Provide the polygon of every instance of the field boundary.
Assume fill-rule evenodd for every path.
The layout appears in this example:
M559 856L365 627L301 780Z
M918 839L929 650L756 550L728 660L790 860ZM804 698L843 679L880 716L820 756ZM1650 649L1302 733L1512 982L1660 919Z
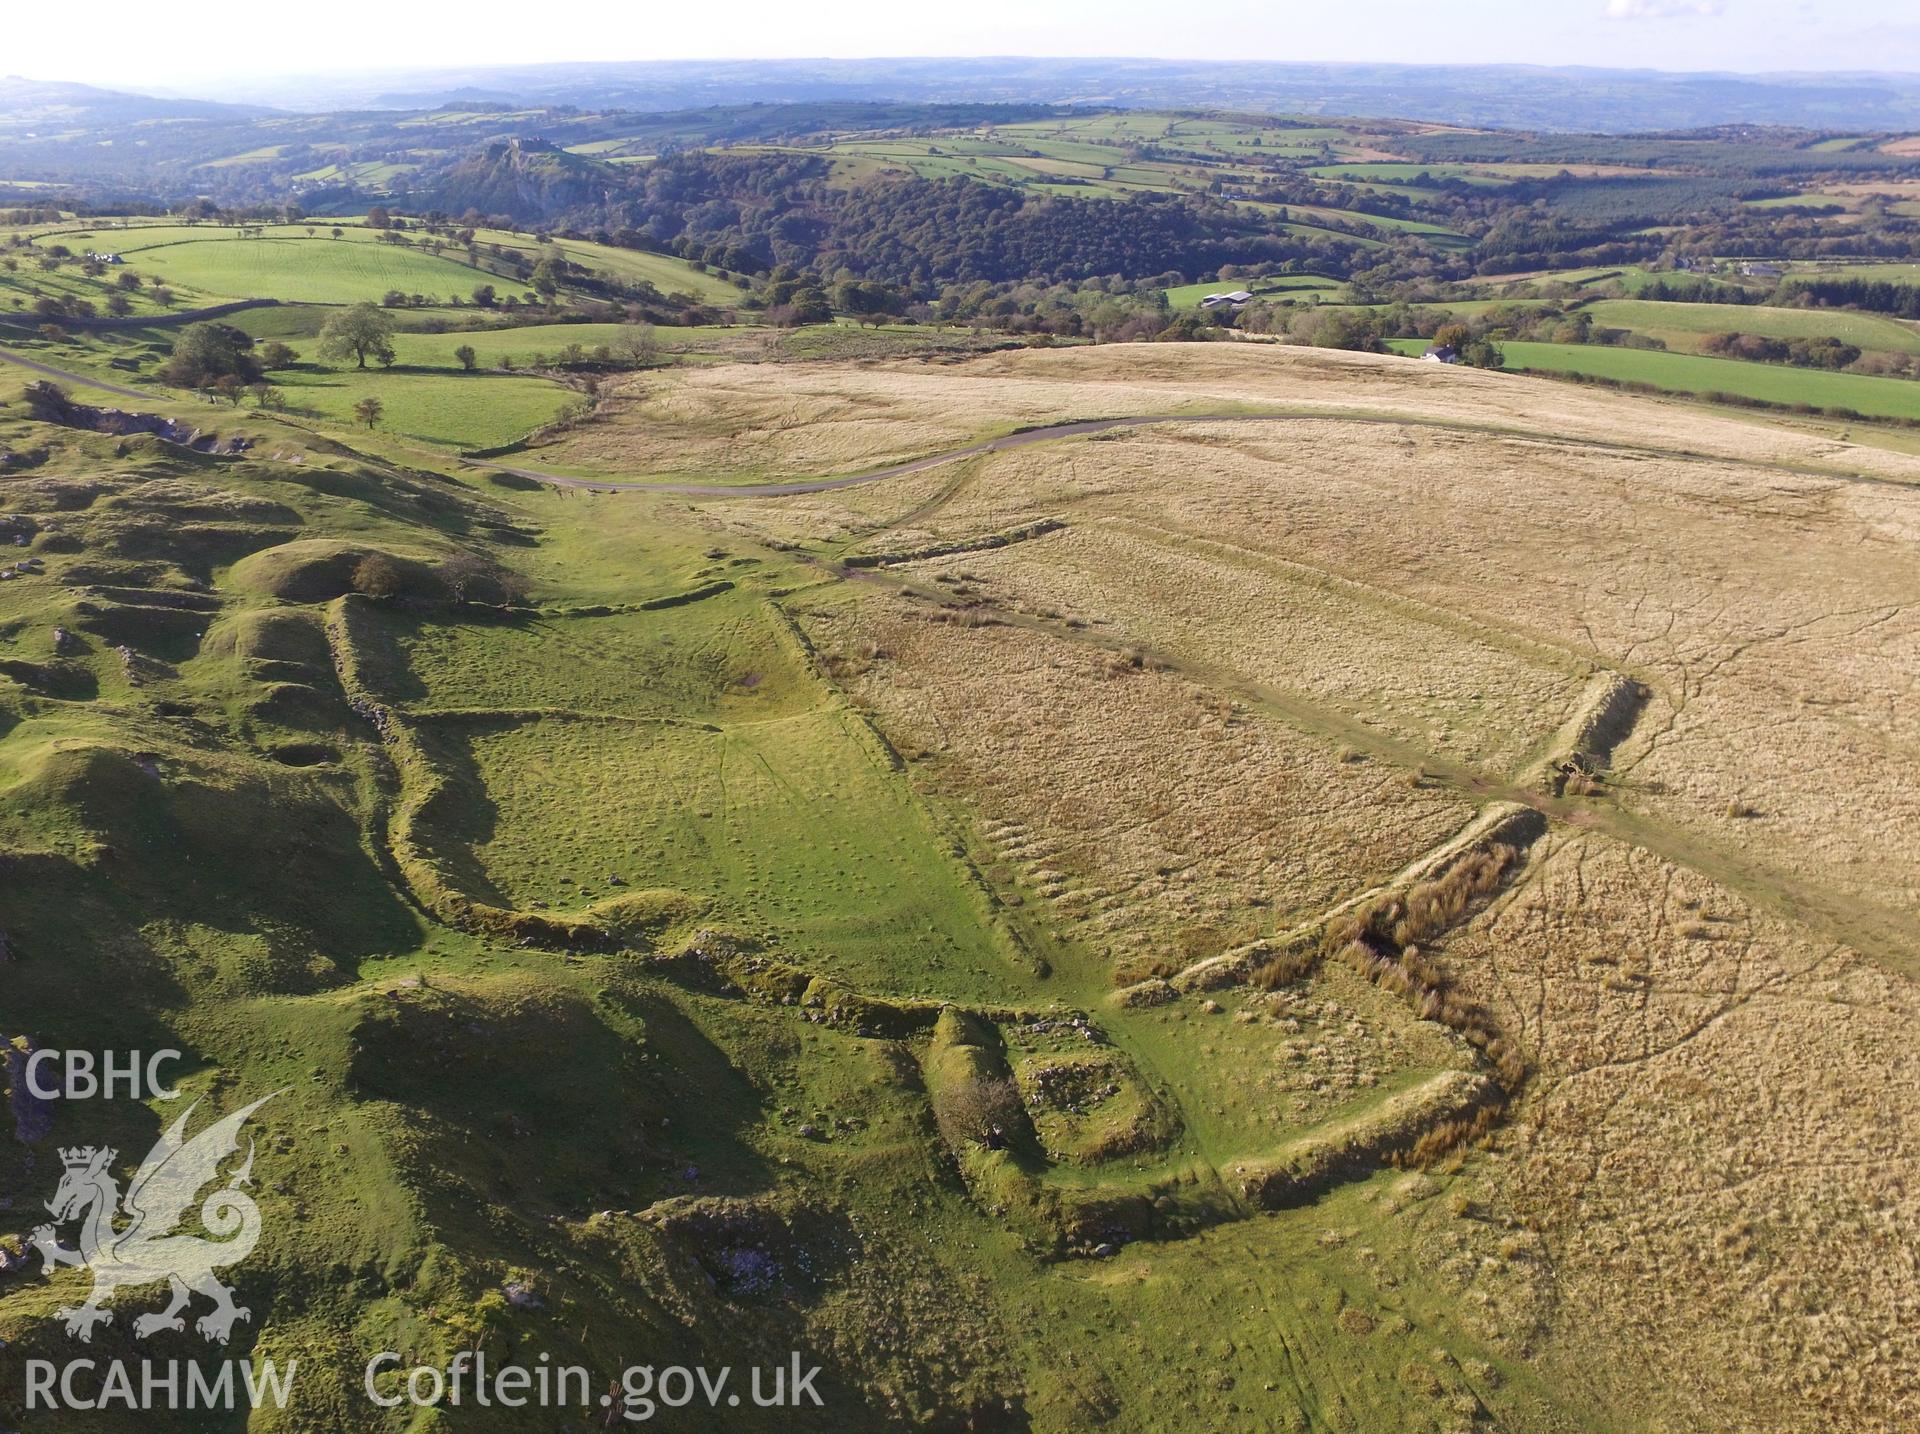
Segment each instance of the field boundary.
M175 327L214 319L252 309L282 306L282 301L274 298L255 298L235 301L192 310L172 311L158 315L117 317L63 318L57 321L59 327L95 331L135 330L152 327ZM16 316L0 317L0 324L28 330L37 329L40 325L24 323Z

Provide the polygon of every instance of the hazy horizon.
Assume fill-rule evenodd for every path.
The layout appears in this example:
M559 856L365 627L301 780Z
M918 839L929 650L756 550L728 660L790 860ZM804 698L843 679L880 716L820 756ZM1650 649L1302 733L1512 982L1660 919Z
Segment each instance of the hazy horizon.
M1380 0L1357 27L1350 7L1317 0L1278 9L1249 0L1215 0L1183 11L1183 26L1171 31L1164 7L1135 0L1056 0L1047 4L978 0L960 17L908 13L874 0L850 0L824 15L748 0L722 30L701 12L654 12L641 19L605 0L585 0L568 10L569 23L505 37L486 25L449 30L440 8L339 0L322 30L217 0L154 30L148 10L123 0L95 4L85 52L76 51L70 20L55 11L31 10L10 19L6 73L36 80L205 96L207 85L567 64L796 62L817 63L914 58L1412 65L1474 64L1646 71L1665 74L1820 75L1920 73L1920 27L1903 4L1864 0L1838 18L1807 0L1567 0L1544 6L1524 0L1472 0L1444 9L1410 0Z

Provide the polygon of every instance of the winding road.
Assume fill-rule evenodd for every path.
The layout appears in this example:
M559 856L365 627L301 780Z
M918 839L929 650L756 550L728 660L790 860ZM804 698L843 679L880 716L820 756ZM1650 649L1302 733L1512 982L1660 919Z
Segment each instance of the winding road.
M1278 421L1331 416L1308 413L1273 413L1213 412L1205 413L1142 415L1073 421L1027 429L911 461L855 475L757 484L714 484L627 482L559 474L550 471L477 460L463 460L473 467L506 473L550 486L604 492L647 492L686 497L778 497L824 492L911 474L985 453L1117 429L1172 422ZM0 360L68 383L150 403L164 400L163 396L116 385L91 376L55 367L0 347ZM1349 421L1388 423L1405 421L1394 417L1354 418Z
M1530 438L1553 438L1549 432L1485 423L1450 421L1419 413L1360 413L1338 408L1315 408L1281 412L1218 411L1126 416L1072 421L1030 428L895 465L853 475L747 484L633 482L572 475L478 459L459 459L471 468L508 474L553 487L598 492L642 492L681 497L732 498L771 498L826 492L912 474L982 454L1114 430L1169 423L1219 423L1332 421L1351 424L1428 427ZM51 366L0 347L0 360L65 382L149 403L164 402L166 396L123 387L95 377ZM1748 459L1748 466L1797 475L1867 485L1912 486L1909 480L1763 459ZM1685 461L1724 462L1713 454L1589 438L1580 440L1585 447Z

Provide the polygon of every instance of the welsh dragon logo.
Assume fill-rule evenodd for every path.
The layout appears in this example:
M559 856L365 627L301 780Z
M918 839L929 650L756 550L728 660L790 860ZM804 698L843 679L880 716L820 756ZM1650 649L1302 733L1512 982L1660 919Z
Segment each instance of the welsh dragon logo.
M166 1281L172 1298L165 1311L142 1315L133 1323L137 1337L185 1329L182 1313L196 1292L215 1304L194 1326L209 1341L227 1342L235 1322L251 1319L251 1310L233 1303L234 1290L217 1279L216 1271L244 1260L256 1246L262 1226L257 1205L241 1188L252 1183L253 1148L250 1140L246 1160L200 1205L200 1219L213 1238L176 1232L201 1190L219 1177L221 1163L238 1150L241 1128L272 1094L186 1138L186 1127L197 1101L158 1140L137 1171L124 1199L125 1228L115 1229L122 1205L118 1184L110 1172L117 1151L89 1146L59 1150L65 1171L53 1199L45 1204L57 1224L83 1220L77 1251L58 1244L54 1225L41 1225L31 1235L48 1277L61 1265L90 1268L96 1282L85 1304L56 1310L71 1335L90 1343L95 1326L112 1322L113 1311L103 1307L121 1290Z

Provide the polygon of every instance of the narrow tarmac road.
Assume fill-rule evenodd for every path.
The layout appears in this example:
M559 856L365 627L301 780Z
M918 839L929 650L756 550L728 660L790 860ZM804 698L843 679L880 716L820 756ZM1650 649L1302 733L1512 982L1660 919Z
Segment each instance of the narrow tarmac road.
M98 379L50 366L0 347L0 360L62 381L148 402L156 402L156 395L123 387Z

